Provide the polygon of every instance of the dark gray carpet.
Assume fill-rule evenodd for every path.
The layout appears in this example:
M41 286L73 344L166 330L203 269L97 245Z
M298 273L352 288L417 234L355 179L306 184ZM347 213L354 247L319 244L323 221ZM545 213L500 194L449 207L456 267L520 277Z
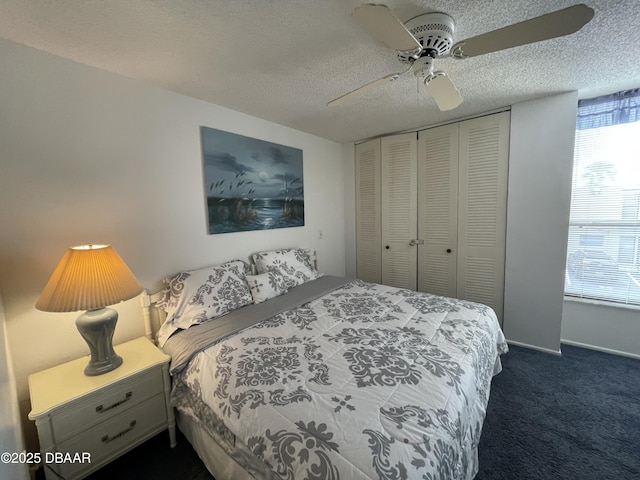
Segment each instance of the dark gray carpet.
M525 480L529 479L588 480L640 480L640 361L574 347L563 345L561 357L513 346L510 352L503 357L503 372L494 378L491 395L480 444L480 471L475 480Z
M563 357L515 347L503 357L503 372L494 378L489 406L479 449L480 467L476 480L640 480L640 361L563 345ZM167 433L162 433L89 477L93 480L119 479L198 480L212 479L184 437L180 435L176 449L169 449Z

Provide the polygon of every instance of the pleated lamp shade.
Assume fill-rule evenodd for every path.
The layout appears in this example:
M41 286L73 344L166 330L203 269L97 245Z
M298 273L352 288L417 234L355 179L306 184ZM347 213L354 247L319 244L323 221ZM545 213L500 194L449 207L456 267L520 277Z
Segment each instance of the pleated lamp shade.
M142 292L142 287L129 268L113 248L109 245L85 245L69 248L54 271L35 305L37 309L49 312L70 312L84 310L93 310L109 306L134 297Z

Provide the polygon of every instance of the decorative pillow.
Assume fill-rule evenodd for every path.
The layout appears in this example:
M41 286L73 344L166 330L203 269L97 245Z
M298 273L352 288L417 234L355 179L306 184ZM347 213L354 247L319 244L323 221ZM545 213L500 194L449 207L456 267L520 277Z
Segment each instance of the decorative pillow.
M287 284L287 278L279 271L276 270L253 276L247 274L246 278L255 304L260 303L272 298L282 295L288 291Z
M276 270L282 273L286 278L286 283L288 289L319 277L315 268L311 259L309 250L303 249L283 249L256 253L252 257L259 275L260 274Z
M202 323L208 320L222 316L254 301L246 281L246 263L240 260L234 260L217 266L212 266L197 270L182 272L169 279L165 279L166 284L163 297L155 306L167 312L167 318L158 333L158 342L161 347L173 332L179 329L185 329L192 325Z

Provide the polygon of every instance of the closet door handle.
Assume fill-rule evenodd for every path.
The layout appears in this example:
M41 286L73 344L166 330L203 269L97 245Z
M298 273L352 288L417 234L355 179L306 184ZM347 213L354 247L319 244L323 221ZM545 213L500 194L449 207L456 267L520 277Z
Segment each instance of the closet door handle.
M449 247L446 251L446 253L451 253L452 251Z
M389 250L391 248L389 247L391 246L387 245L386 244L385 249Z

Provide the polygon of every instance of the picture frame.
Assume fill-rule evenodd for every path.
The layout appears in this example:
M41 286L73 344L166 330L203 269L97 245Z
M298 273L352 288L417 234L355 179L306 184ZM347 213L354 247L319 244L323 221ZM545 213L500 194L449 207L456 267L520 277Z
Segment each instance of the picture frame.
M207 213L207 228L209 234L219 234L246 231L297 227L304 226L304 203L303 150L296 148L203 126L201 130L204 188Z

